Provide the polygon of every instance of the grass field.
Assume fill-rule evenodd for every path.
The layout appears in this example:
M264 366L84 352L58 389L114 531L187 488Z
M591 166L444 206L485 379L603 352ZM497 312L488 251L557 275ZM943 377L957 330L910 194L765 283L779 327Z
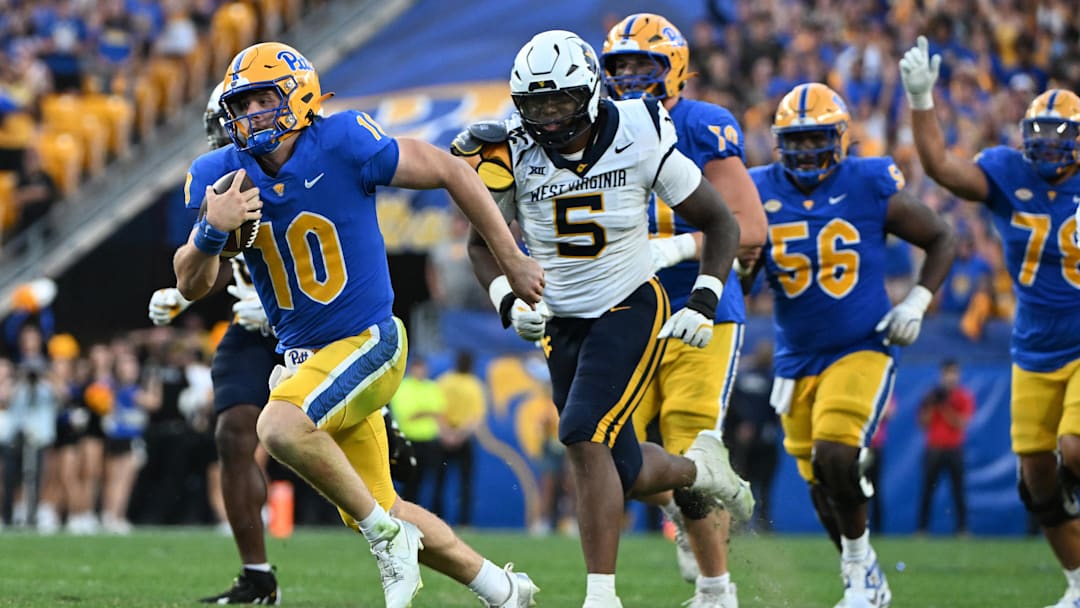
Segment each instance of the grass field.
M155 607L194 606L196 598L224 589L239 569L231 539L205 529L153 529L125 537L42 537L25 533L0 532L0 607ZM896 608L1041 607L1055 602L1064 589L1065 581L1044 542L1038 539L918 539L886 537L872 540L888 576ZM363 539L338 528L299 529L289 540L270 539L269 552L278 569L284 605L300 607L382 607L382 597L376 568ZM733 539L731 568L743 608L831 608L839 598L838 557L824 537L744 535ZM518 570L528 571L541 588L539 606L578 608L584 595L583 566L577 539L554 537L539 539L513 533L466 533L465 538L495 562L515 561ZM657 535L631 535L622 540L617 585L625 607L677 607L692 594L692 587L679 579L672 543ZM467 589L437 574L425 570L425 586L414 603L415 608L476 607L480 603Z

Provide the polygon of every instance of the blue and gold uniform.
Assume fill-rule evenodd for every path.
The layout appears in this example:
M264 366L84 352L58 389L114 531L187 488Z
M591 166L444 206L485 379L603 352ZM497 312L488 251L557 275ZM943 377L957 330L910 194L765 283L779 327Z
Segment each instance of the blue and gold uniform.
M266 175L253 155L229 146L200 156L191 167L186 188L188 207L198 208L206 187L228 172L243 168L260 191L263 217L253 247L244 252L248 269L287 362L297 373L273 389L270 400L284 400L302 408L310 419L336 439L381 505L388 509L396 498L388 471L386 430L379 408L389 402L404 373L407 345L404 327L391 313L393 297L383 239L377 221L374 194L377 186L390 184L399 158L397 144L366 114L350 111L314 119L311 124L297 133L293 154L276 175Z
M665 448L672 453L683 453L701 430L720 428L733 385L744 332L745 314L743 294L737 277L733 272L726 282L716 312L712 341L704 348L695 348L676 340L670 340L656 375L634 416L634 424L639 440L645 440L646 426L658 416L660 432ZM742 144L742 131L733 115L721 106L689 99L680 99L670 111L678 139L676 147L702 169L709 161L734 157L745 160ZM658 277L670 297L673 311L684 307L698 275L699 265L696 260L688 260L658 272ZM698 231L653 194L649 208L649 228L651 238L664 238Z
M1063 183L1053 185L1041 177L1020 151L1004 147L995 147L984 151L976 160L985 175L990 190L986 201L998 233L1002 235L1006 266L1013 281L1017 304L1012 336L1011 355L1013 361L1011 410L1013 450L1019 454L1057 450L1057 436L1065 434L1080 435L1080 305L1080 248L1077 244L1075 215L1080 198L1080 177L1074 175Z
M786 450L797 459L800 473L808 481L814 479L809 459L815 439L862 447L869 441L890 395L894 377L896 347L886 347L875 327L891 306L884 286L885 222L889 199L903 187L905 178L890 158L849 158L840 163L808 194L796 187L780 162L749 171L759 191L768 220L768 235L763 256L767 280L774 297L776 341L774 405L782 414Z

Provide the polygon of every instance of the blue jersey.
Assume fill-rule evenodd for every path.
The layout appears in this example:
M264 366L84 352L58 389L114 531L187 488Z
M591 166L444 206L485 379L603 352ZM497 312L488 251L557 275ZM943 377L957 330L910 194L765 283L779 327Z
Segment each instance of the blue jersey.
M675 126L678 139L676 148L703 169L709 161L733 156L745 161L741 130L737 121L729 111L717 105L683 98L669 112ZM699 272L699 261L689 260L659 271L657 275L669 295L673 311L684 307ZM648 212L650 237L661 238L699 231L666 205L657 201L656 195L652 193ZM725 282L723 293L716 310L715 322L745 322L745 310L742 290L736 274L732 273Z
M976 161L988 179L989 193L986 201L998 233L1002 236L1006 265L1013 282L1017 304L1012 336L1011 353L1013 361L1024 370L1035 372L1051 372L1080 357L1080 249L1075 240L1076 224L1074 217L1080 198L1080 176L1074 175L1063 184L1052 185L1038 176L1018 150L999 146L984 151Z
M885 347L875 326L892 307L885 288L886 217L890 198L904 186L904 176L889 157L851 158L846 159L808 195L800 190L789 180L780 162L749 170L758 189L768 220L768 233L764 251L765 276L773 294L776 341L775 369L778 377L793 378L816 374L838 358L855 351L872 350L896 356L896 348Z
M137 403L137 396L140 389L136 384L114 387L114 395L113 408L102 420L102 427L106 437L113 439L132 439L142 436L148 417L146 413Z
M393 297L384 242L376 219L375 186L389 184L397 167L398 142L384 133L367 115L349 110L318 120L297 134L294 152L275 177L265 174L252 154L240 153L231 145L200 156L191 166L185 191L187 207L198 209L205 188L230 171L244 168L261 193L262 221L253 247L245 251L244 257L267 316L279 340L278 350L293 348L319 348L337 340L358 334L392 314Z

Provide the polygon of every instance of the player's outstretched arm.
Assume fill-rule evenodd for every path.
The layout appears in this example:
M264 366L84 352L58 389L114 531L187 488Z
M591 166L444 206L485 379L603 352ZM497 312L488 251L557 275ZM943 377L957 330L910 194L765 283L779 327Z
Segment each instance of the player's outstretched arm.
M916 46L908 50L900 61L901 77L910 108L913 136L918 154L925 171L933 180L963 199L982 202L989 196L989 185L983 172L972 160L960 158L947 152L944 134L935 113L932 90L937 79L941 60L939 55L930 56L926 36L920 36Z
M420 189L445 188L486 243L517 297L531 304L539 302L543 291L543 272L538 263L521 252L489 191L475 171L464 161L425 142L409 138L398 138L399 160L391 186Z

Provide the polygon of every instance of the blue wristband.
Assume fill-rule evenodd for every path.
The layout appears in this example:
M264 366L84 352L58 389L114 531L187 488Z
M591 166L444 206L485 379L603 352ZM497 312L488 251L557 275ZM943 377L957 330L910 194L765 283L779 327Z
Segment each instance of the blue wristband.
M196 225L196 230L194 240L194 246L200 251L209 255L220 255L229 237L229 233L218 229L211 225L204 216Z

